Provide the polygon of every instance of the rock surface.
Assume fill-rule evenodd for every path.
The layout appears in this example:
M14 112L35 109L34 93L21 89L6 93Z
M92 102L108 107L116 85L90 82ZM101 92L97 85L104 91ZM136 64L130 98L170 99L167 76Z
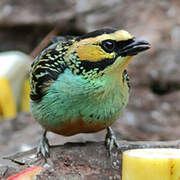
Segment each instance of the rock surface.
M119 141L119 145L120 149L113 150L110 157L109 156L103 142L99 142L75 143L68 143L64 145L60 146L54 146L50 148L51 156L45 162L43 158L37 157L36 152L36 148L22 153L18 153L12 156L6 158L14 162L16 164L12 167L3 166L0 172L0 178L3 179L8 177L13 174L17 173L29 167L41 166L42 170L40 174L37 176L37 180L58 180L69 180L67 179L76 180L112 180L121 180L122 164L122 152L128 149L147 148L179 148L180 141L152 142L135 142Z

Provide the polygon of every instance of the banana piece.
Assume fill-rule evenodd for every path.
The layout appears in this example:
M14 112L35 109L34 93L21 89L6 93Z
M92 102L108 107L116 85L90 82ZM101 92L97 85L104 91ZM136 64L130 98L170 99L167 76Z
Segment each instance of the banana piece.
M123 154L122 180L180 180L180 149L162 148L159 148L155 149L138 149L125 151Z
M15 116L16 116L16 105L15 101L11 88L9 81L4 77L0 78L0 117L7 119L11 118Z
M1 78L0 91L0 119L6 119L14 117L15 114L16 116L16 112L23 111L28 111L28 107L29 103L28 100L29 92L28 94L29 89L27 81L25 79L26 76L29 71L29 67L31 62L31 58L27 55L21 52L17 51L9 51L5 52L1 52L0 55L0 80Z

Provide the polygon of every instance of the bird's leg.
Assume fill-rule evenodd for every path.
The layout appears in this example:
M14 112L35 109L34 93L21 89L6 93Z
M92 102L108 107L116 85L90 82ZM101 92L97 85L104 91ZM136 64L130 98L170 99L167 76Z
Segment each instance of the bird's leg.
M109 155L111 155L111 151L114 146L117 146L115 147L119 148L119 145L115 135L111 127L108 127L107 130L107 132L105 140L105 144L107 149L108 149Z
M46 136L47 132L48 131L44 130L42 135L40 141L39 145L37 149L37 154L38 156L41 155L46 159L48 157L50 157L49 147L50 147L48 140Z

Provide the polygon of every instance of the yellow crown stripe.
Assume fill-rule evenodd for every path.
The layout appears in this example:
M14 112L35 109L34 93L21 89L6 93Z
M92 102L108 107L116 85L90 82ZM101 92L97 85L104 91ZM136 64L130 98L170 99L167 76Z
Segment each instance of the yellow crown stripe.
M89 44L98 44L98 43L103 41L109 39L117 41L124 41L130 39L134 38L133 37L131 34L126 31L122 30L118 30L118 31L113 32L115 33L107 34L103 34L96 37L84 39L80 40L82 41L77 42L77 46L79 46Z

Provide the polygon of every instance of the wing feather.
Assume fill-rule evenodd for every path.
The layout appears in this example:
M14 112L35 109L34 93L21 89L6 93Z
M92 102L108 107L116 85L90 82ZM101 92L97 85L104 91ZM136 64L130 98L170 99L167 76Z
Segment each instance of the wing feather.
M63 44L59 42L58 42L51 45L43 51L41 53L34 61L31 66L30 75L30 83L31 89L30 98L35 101L39 101L45 95L48 90L50 85L56 80L61 73L63 73L66 68L67 67L61 52L60 49L63 49ZM58 46L58 51L57 49Z

